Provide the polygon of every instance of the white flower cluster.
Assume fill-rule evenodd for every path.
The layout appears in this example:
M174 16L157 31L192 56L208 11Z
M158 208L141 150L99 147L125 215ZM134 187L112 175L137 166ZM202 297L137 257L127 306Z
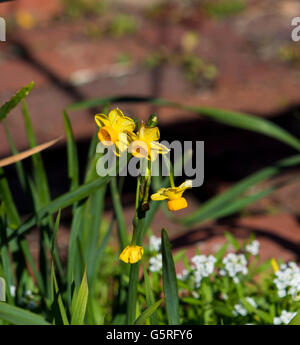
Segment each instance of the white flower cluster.
M149 247L150 251L154 251L159 252L161 245L161 238L157 237L153 235L153 236L150 237L149 242Z
M212 255L207 256L203 255L195 255L190 261L194 264L193 271L195 282L197 289L201 284L201 280L205 277L207 277L214 272L214 265L216 261L216 258Z
M245 255L241 254L228 253L223 259L222 262L225 266L224 269L220 270L220 274L224 277L227 273L230 277L232 277L236 283L239 281L237 275L238 273L245 275L248 273L247 262Z
M237 315L246 316L248 314L247 310L241 303L237 303L239 304L234 305L234 309L233 312L234 316L239 316ZM257 305L254 299L250 297L246 297L246 301L250 304L255 308L257 308Z
M280 266L280 270L278 270L275 274L276 278L273 281L276 286L278 290L278 296L282 298L286 296L287 294L292 296L295 300L297 297L297 295L300 290L300 269L296 264L295 262L289 262L288 264L284 264Z
M160 272L162 268L162 253L161 255L160 253L155 256L151 257L149 262L150 264L149 270L152 272Z
M253 241L245 247L246 251L255 256L258 255L259 251L260 244L259 241L255 240Z
M295 312L289 312L285 310L284 309L279 317L274 317L273 324L276 325L285 324L285 325L289 324L289 323L294 317L297 313Z

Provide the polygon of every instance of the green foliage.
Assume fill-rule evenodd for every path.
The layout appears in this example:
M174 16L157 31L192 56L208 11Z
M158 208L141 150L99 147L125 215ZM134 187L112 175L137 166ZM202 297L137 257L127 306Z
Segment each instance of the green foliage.
M73 19L77 19L85 16L96 15L100 15L104 14L107 9L107 2L104 0L98 1L100 0L62 0L63 2L65 15Z
M108 33L113 37L118 38L123 37L121 36L132 34L136 32L138 28L138 24L135 18L132 16L125 14L118 14L113 17L113 18L109 25L108 29Z
M162 241L162 249L163 271L163 281L164 293L166 302L166 306L169 324L176 325L180 324L179 315L179 307L178 294L177 281L175 267L171 251L171 247L167 233L164 228L161 235Z
M207 14L215 18L222 19L235 15L241 12L245 9L247 4L246 0L216 0L214 1L205 1L202 5Z
M227 242L215 254L214 270L199 281L195 274L195 269L182 250L173 256L169 239L166 230L162 230L161 241L161 251L154 252L144 245L143 274L139 275L139 262L130 266L118 260L119 253L128 243L128 231L122 204L122 181L110 176L98 177L95 167L100 154L96 154L97 134L92 138L85 167L79 166L76 142L72 129L72 111L101 105L103 113L108 111L108 104L121 101L136 102L147 102L153 105L171 107L193 112L224 124L266 135L300 151L300 140L272 122L251 115L219 109L186 106L159 99L134 97L130 98L110 98L90 100L71 105L63 114L66 136L67 167L70 186L69 191L52 200L42 153L31 157L32 168L30 174L25 170L21 161L16 164L18 178L21 186L30 201L31 215L25 219L21 218L5 174L5 169L0 169L0 271L2 292L4 284L6 302L0 302L0 323L9 324L137 324L272 324L283 312L296 313L300 308L298 297L287 293L285 297L280 297L268 262L258 264L258 256L250 262L250 254L230 233L226 233ZM170 217L172 221L180 222L188 227L210 219L215 219L239 212L246 206L278 189L280 185L258 190L258 184L278 175L286 169L300 165L300 158L298 154L279 161L243 179L223 193L208 200L197 210L182 218ZM137 185L136 215L132 224L137 231L137 244L142 245L154 218L162 203L150 202L149 212L140 212L140 186L145 184L145 180L140 179ZM34 85L30 84L20 91L0 108L1 120L8 116L10 111L21 102L26 132L30 148L37 145L27 106L24 99ZM239 274L236 280L228 274L221 274L230 244L247 258L247 273ZM57 244L60 221L67 207L71 221L71 228L66 263L62 262ZM27 235L32 228L37 228L40 234L38 266L34 260L27 241ZM109 192L113 203L114 214L110 222L104 217L105 197ZM169 179L158 176L150 180L155 189L169 185ZM188 274L179 280L176 276L175 265L181 260L186 268ZM5 127L12 153L18 152L6 123ZM154 113L148 121L151 126L157 125L158 116ZM161 269L153 266L152 261L158 259L162 253ZM174 171L181 167L182 162L175 161ZM184 162L192 157L191 151L183 157ZM118 236L111 236L116 223ZM297 315L291 322L299 324ZM253 299L258 307L253 307ZM84 176L82 183L79 176Z

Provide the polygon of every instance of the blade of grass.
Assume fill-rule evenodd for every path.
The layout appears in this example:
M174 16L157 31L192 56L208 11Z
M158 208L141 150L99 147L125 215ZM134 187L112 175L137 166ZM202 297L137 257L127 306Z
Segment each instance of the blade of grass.
M52 214L56 212L60 209L63 209L85 198L96 189L102 187L110 181L110 177L104 177L96 180L92 182L82 185L71 192L68 192L60 196L53 200L46 206L42 208L38 211L36 215L32 216L23 223L8 239L11 240L22 234L24 234L32 227L36 224L36 218L40 219L48 215L48 214Z
M148 318L153 314L160 305L162 303L162 299L159 300L150 306L135 320L134 325L143 325Z
M113 177L110 182L111 192L112 199L118 225L118 233L120 244L120 246L121 250L127 246L128 242L128 240L127 229L121 202L119 191L118 192L116 177Z
M171 250L171 246L166 229L162 229L161 236L162 240L161 251L162 249L163 267L163 287L165 298L167 312L169 325L180 325L179 310L179 305L178 292L176 272Z
M88 297L88 288L87 281L86 270L85 270L79 290L77 295L73 296L75 297L72 302L72 308L71 325L80 325L84 324L84 320L86 309Z
M34 85L33 81L26 86L21 89L8 101L3 105L0 108L0 122L7 116L12 109L13 109L27 96L34 86Z
M292 167L300 164L300 155L297 155L281 160L272 165L262 169L259 171L254 173L237 183L227 191L210 199L205 203L196 211L189 215L177 220L186 226L190 226L208 219L211 219L215 217L216 213L225 208L230 207L227 203L235 201L237 197L246 191L251 187L269 178L274 176L282 171L283 169ZM254 200L258 200L255 197ZM261 194L263 197L264 193Z
M63 117L64 121L66 136L67 151L68 161L68 175L71 182L70 186L70 190L74 190L79 184L79 174L78 157L75 139L73 133L70 121L68 115L66 111L64 111Z
M205 116L223 124L251 131L266 135L282 142L300 151L300 140L275 124L265 119L244 113L213 108L189 106L162 99L150 97L128 96L130 97L122 96L124 97L113 97L93 99L73 104L66 108L70 110L80 110L103 105L108 103L131 102L137 103L146 102L158 106L175 108L193 112L202 116Z
M1 319L16 325L50 325L43 317L34 313L28 311L21 308L10 305L4 302L0 302L0 319Z
M143 263L144 278L145 282L146 298L147 306L149 307L155 303L155 299L153 293L150 281L149 276L145 267L144 262ZM151 325L158 325L158 318L156 310L154 310L150 317L150 321Z
M56 324L70 325L67 316L59 290L55 274L55 271L54 266L52 261L51 268L51 297L52 303L51 307L55 323Z

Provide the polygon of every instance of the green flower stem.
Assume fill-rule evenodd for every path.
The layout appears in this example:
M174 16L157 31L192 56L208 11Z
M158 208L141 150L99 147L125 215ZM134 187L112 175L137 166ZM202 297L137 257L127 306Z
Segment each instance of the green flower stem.
M137 181L136 198L136 206L135 215L133 221L133 228L132 245L142 245L143 237L143 231L145 215L145 211L141 209L141 203L144 199L144 195L145 191L144 186L145 179L142 178L142 176L139 176ZM129 285L128 290L128 296L127 313L126 324L132 325L136 318L137 289L138 285L138 281L140 262L130 265Z

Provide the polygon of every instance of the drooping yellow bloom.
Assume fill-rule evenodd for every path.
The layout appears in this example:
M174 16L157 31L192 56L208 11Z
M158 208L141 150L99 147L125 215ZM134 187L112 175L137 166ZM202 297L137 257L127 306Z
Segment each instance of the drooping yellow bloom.
M143 253L143 249L141 246L135 245L128 245L122 252L119 257L123 262L132 264L137 262L140 260L141 260Z
M100 128L98 132L98 138L102 144L108 147L114 145L118 152L123 152L127 149L132 137L135 126L134 121L130 118L124 115L120 109L117 108L110 111L108 115L103 114L99 114L95 115L95 120L97 124Z
M270 261L274 272L275 274L278 270L279 272L279 267L275 259L273 258L272 257Z
M158 154L167 154L170 150L165 146L159 143L158 141L160 138L160 133L158 127L146 127L144 123L142 123L137 133L133 137L133 142L130 144L129 149L133 156L140 158L149 158L150 156L153 162L157 157Z
M151 195L151 199L155 201L158 201L168 199L168 209L171 211L176 211L187 207L187 203L186 199L182 197L183 192L187 189L192 188L192 182L191 180L187 180L178 187L162 188L156 193Z

